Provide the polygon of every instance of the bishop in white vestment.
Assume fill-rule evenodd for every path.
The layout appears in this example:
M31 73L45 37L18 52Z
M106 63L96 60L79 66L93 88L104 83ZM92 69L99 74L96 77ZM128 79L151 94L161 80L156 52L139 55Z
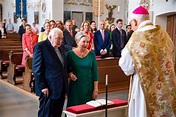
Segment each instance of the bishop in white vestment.
M174 45L172 41L166 32L159 26L154 26L150 20L149 22L149 14L147 10L141 6L133 11L131 23L134 32L122 52L122 56L119 61L119 65L122 69L126 75L132 75L131 89L130 94L128 117L176 117L176 79L174 69Z

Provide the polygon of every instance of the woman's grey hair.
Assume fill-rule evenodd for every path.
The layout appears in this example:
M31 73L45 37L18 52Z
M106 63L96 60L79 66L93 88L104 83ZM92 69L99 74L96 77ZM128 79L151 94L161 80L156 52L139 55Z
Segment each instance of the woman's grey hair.
M81 39L83 37L88 37L88 35L81 31L79 32L77 32L75 36L75 40L77 44Z

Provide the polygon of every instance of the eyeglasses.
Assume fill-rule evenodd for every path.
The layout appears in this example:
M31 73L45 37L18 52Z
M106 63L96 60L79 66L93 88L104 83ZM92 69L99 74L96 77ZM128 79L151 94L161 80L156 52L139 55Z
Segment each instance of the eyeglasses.
M54 40L62 41L64 39L62 38L58 37L53 39L56 39Z

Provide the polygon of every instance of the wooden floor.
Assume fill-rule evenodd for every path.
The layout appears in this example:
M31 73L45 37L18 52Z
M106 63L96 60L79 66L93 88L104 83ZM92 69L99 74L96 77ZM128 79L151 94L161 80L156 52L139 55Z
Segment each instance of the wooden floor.
M22 89L21 89L20 85L17 87L9 83L4 80L0 79L0 117L37 117L38 103L38 98L35 94L27 92ZM127 100L128 91L126 90L121 90L123 91L109 92L108 95L108 99L112 99L119 98L117 99ZM105 94L99 94L98 97L100 99L105 98ZM67 102L67 100L65 100L64 110L65 110L65 106ZM64 115L61 116L64 117Z

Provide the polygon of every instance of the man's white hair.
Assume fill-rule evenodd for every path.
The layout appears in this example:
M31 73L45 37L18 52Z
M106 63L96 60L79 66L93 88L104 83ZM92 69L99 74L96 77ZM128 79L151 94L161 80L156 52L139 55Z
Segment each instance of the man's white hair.
M139 21L149 20L150 19L149 14L134 14L132 13L130 17L130 20L128 21L132 21L134 19L138 21Z
M59 36L63 37L63 31L61 29L57 28L52 28L54 29L50 30L48 37L53 37L59 34Z

